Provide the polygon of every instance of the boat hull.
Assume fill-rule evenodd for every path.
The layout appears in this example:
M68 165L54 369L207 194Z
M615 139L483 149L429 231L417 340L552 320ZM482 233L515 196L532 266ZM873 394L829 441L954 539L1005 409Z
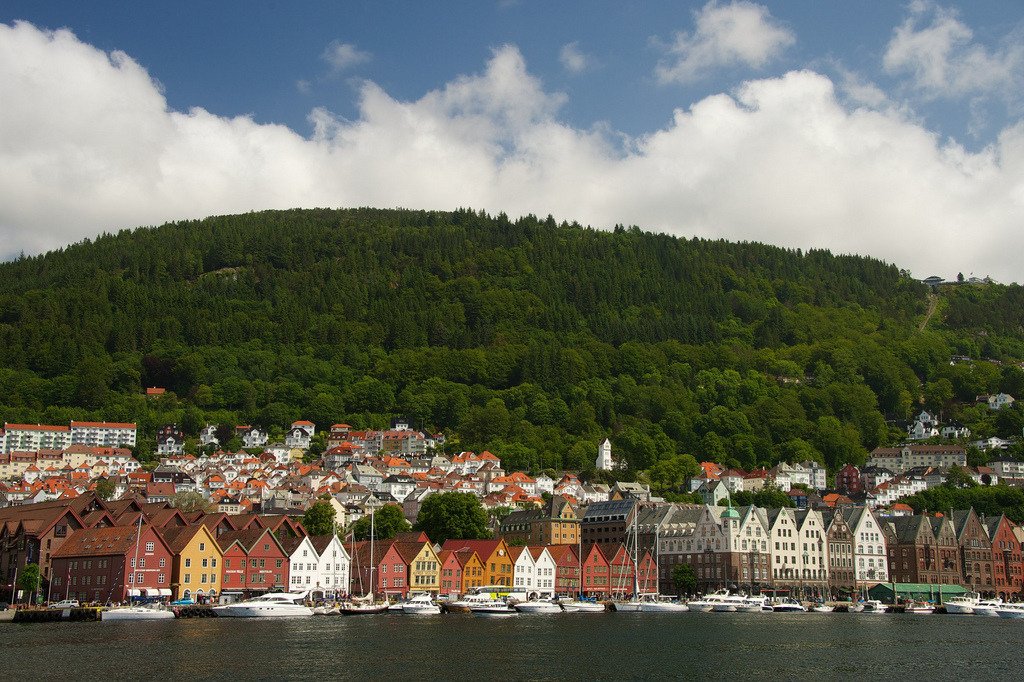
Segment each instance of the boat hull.
M100 621L156 620L166 620L175 619L174 612L154 609L113 609L102 612Z
M685 604L665 603L644 603L640 605L640 612L664 613L675 613L688 612L689 608Z
M403 605L402 612L407 615L437 615L441 613L441 607L436 605L413 605L408 604Z
M517 604L514 607L516 611L526 614L554 614L563 612L563 608L557 604L548 602L526 602Z

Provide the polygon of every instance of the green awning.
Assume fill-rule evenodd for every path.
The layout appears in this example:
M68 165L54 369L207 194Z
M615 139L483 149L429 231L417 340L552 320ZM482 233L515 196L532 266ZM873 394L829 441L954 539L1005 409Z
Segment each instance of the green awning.
M968 591L962 585L942 584L908 583L879 583L868 589L869 598L889 603L894 603L894 586L896 595L901 600L920 600L938 602L952 596L961 595Z

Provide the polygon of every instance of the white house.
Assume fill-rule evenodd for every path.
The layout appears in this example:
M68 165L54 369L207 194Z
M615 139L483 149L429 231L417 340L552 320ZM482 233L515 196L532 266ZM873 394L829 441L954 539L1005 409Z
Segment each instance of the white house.
M993 410L998 410L1012 405L1015 401L1011 395L1004 393L1000 393L989 396L988 401L989 408Z
M529 547L529 552L533 560L535 568L535 589L541 598L548 598L553 597L555 593L556 563L552 556L546 547Z
M265 446L269 441L269 434L257 427L251 427L247 425L236 426L236 434L240 436L244 448L251 449L259 448Z
M545 492L553 494L555 483L554 479L545 474L542 473L535 478L535 494L540 495Z
M216 434L217 426L212 424L208 424L201 429L199 433L199 441L202 446L219 446L220 442Z
M308 538L318 552L318 587L325 589L325 597L335 597L347 593L349 584L350 556L343 544L335 533L330 535L318 536Z
M292 423L291 427L286 435L285 442L286 447L307 450L310 446L311 440L315 432L315 425L311 421L300 420Z
M509 556L514 562L513 571L515 592L525 592L532 599L537 592L536 564L531 553L526 546L512 546L508 548Z
M853 535L853 555L855 571L855 579L858 586L870 587L879 582L886 582L888 579L885 536L881 526L871 510L864 507L848 507L841 510Z
M785 584L795 589L814 589L821 590L827 587L827 546L824 527L820 513L812 510L798 510L783 508L768 510L767 515L770 525L771 576L775 585Z

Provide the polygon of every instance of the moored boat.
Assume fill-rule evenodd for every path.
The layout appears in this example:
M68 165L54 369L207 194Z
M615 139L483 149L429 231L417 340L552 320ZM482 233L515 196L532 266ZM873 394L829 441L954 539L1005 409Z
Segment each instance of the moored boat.
M996 613L1000 618L1015 619L1024 619L1024 603L1005 603L996 608Z
M833 612L835 608L834 606L822 603L814 605L811 609L812 612L821 613L829 613Z
M690 610L686 604L673 600L667 596L659 595L648 595L640 601L640 612L686 612Z
M775 601L772 605L773 612L790 613L806 612L807 610L804 606L794 599L790 598L783 598Z
M980 616L993 617L997 616L997 609L1004 605L1003 599L997 598L996 599L980 600L973 608L973 614Z
M403 613L410 615L435 615L441 613L441 607L435 603L432 597L429 593L423 593L412 596L408 601L401 604L401 609Z
M531 600L529 601L516 603L512 606L517 612L528 614L551 614L563 612L563 607L559 603L548 600Z
M138 620L167 620L175 618L175 614L171 611L156 605L150 606L143 606L129 606L113 608L105 610L101 613L100 620L105 621Z
M944 605L948 614L961 615L973 615L975 606L980 602L980 596L976 593L969 592L962 595L954 596L944 600Z
M265 594L248 600L232 604L214 607L213 611L220 617L257 618L292 617L303 617L313 615L313 609L303 603L307 593L286 593L281 592Z
M922 615L929 615L934 613L935 608L932 604L925 602L911 602L904 607L904 612L909 614Z
M875 600L864 600L861 612L866 614L871 613L885 613L887 608L880 600Z
M471 603L469 607L473 615L485 617L505 617L518 615L519 612L510 607L509 603L499 600L491 600L487 601L479 601Z
M743 599L743 603L737 606L737 612L746 613L759 613L765 611L772 611L768 598L762 595L757 596L748 596Z

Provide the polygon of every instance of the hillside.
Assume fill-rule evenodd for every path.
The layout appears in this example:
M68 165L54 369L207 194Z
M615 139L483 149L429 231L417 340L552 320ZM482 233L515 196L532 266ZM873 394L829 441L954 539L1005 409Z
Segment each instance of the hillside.
M0 420L59 423L84 418L139 422L141 435L151 436L162 423L177 422L192 434L205 422L261 424L277 430L299 417L314 420L320 428L342 420L358 427L382 427L393 414L408 415L417 427L450 433L452 448L493 450L514 468L584 468L593 461L596 443L607 434L636 471L683 453L748 466L814 457L832 466L863 461L868 449L900 439L885 419L906 419L921 403L971 418L974 394L1000 390L1024 395L1024 376L1014 364L949 364L952 354L1011 359L1021 358L1020 287L944 289L937 316L919 333L928 305L925 287L895 267L877 260L745 243L680 239L621 228L608 232L528 217L516 220L469 211L437 212L314 209L226 216L126 231L0 266ZM165 386L173 395L147 401L144 386ZM993 432L1011 428L979 413Z

